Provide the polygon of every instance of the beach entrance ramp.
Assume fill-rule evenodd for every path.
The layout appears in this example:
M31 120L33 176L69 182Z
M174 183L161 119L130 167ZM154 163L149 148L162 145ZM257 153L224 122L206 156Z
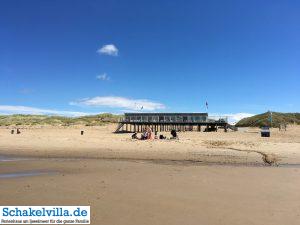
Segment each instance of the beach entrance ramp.
M233 130L234 131L238 131L238 128L232 125L228 124L227 123L227 128Z
M115 133L119 133L121 129L124 125L123 123L119 123L117 128L115 132Z

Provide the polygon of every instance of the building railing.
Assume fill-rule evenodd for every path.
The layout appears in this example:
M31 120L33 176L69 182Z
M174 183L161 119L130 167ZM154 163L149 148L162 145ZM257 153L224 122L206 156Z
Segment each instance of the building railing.
M213 122L215 121L219 122L223 122L228 123L228 117L222 116L208 116L207 118L207 122L211 122L209 121Z
M194 116L196 117L190 116L141 116L129 116L131 117L126 117L120 118L119 122L135 122L140 123L144 122L149 123L192 123L211 122L218 122L225 123L229 122L227 117L217 116L208 116L210 117L202 116Z

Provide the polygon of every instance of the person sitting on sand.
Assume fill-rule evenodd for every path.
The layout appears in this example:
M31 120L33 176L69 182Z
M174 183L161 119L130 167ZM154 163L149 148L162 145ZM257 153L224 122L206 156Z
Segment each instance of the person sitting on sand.
M148 133L146 128L145 128L143 133L141 135L141 140L146 140L148 137Z
M156 130L155 133L154 139L158 139L158 134Z
M166 137L165 136L161 134L160 136L159 134L159 139L162 140L162 139L166 139Z
M132 136L132 139L138 139L136 131Z
M173 136L169 139L178 139L178 136L176 130L171 130L171 134Z
M145 131L141 134L141 140L148 140L153 139L153 135L152 131L150 127L147 127L143 130Z
M147 127L147 138L148 140L153 139L153 135L152 131L150 127Z

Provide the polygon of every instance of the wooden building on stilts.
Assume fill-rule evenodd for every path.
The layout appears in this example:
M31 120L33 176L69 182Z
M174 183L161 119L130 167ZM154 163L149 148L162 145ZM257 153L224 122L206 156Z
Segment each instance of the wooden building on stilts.
M161 132L174 130L179 131L201 131L203 128L203 131L217 131L218 128L224 128L224 132L228 129L236 130L235 127L228 124L227 118L221 118L215 119L209 118L207 113L125 113L124 117L120 119L118 126L115 132L143 132L146 127L150 127L154 131Z

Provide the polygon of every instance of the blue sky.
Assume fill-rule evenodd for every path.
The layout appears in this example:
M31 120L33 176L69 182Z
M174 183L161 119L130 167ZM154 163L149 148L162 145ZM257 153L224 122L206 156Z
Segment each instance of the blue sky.
M300 1L294 1L219 0L207 1L138 1L76 1L72 0L48 1L9 1L1 0L0 8L0 114L20 113L76 115L103 112L119 113L137 110L171 112L199 112L206 111L205 102L209 105L208 110L210 114L242 115L261 113L267 111L300 112L300 75Z

